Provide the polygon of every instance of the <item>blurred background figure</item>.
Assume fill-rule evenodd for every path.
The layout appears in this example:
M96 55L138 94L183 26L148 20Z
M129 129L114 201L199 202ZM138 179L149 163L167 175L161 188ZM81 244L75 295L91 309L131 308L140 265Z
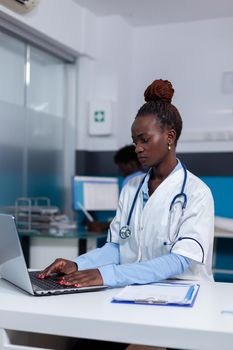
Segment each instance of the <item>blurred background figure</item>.
M141 165L139 161L135 152L135 146L132 144L123 147L119 149L116 153L114 157L114 161L117 166L118 166L120 173L124 178L123 182L122 183L122 187L132 178L135 176L142 174Z
M136 176L141 175L143 171L142 170L141 165L139 161L135 152L135 146L132 144L125 146L121 148L115 153L114 157L114 161L116 165L117 165L119 169L120 175L122 175L124 179L120 187L123 188L130 179ZM97 232L102 232L106 231L109 227L110 223L110 221L106 222L102 222L94 220L95 221L89 222L91 221L87 222L87 225L88 231Z

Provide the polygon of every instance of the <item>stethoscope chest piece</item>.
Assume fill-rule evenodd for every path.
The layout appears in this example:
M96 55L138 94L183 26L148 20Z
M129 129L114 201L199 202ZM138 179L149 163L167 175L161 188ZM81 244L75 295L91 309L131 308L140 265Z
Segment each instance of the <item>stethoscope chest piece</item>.
M126 238L130 237L131 233L131 230L129 226L128 225L124 225L126 226L121 227L120 232L119 234L122 239L126 239Z

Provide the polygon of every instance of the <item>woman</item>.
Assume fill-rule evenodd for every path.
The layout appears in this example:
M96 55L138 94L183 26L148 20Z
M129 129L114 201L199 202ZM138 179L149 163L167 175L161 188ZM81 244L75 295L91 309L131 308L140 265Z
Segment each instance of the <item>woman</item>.
M208 187L198 178L187 170L176 157L176 145L182 130L182 119L176 107L171 102L174 90L170 81L159 79L150 84L144 94L146 103L140 108L132 125L132 138L135 145L135 151L141 164L151 168L147 174L138 176L132 179L122 190L116 215L110 226L107 242L103 247L89 252L71 261L63 259L58 259L37 276L42 279L54 272L62 272L66 274L61 278L60 283L66 285L74 285L79 287L104 284L113 287L123 286L131 284L145 284L172 277L177 277L182 279L203 280L212 281L212 259L214 228L214 208L212 195Z

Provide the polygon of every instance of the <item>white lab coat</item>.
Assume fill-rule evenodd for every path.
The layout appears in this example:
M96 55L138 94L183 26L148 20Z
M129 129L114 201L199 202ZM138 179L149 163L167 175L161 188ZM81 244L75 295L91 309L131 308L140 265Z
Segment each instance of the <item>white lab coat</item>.
M168 234L170 225L171 242L174 238L174 234L180 215L181 207L179 203L174 206L174 215L169 226L169 207L174 196L180 193L184 178L184 174L183 167L168 176L158 187L150 197L143 209L142 193L141 189L137 198L131 219L130 226L132 233L130 237L125 239L120 238L119 234L120 228L126 225L129 213L135 194L140 183L145 175L138 176L132 179L123 189L120 196L119 203L116 216L111 223L107 241L120 244L120 263L122 264L148 260L161 256L170 252L177 253L193 260L191 266L184 274L176 277L184 279L205 280L212 281L212 258L214 234L214 204L212 195L210 189L197 177L187 170L187 181L184 191L187 196L187 205L180 223L177 238L186 237L190 237L198 241L200 245L195 241L188 239L183 239L176 242L173 246L170 244L164 245L164 242L170 243Z

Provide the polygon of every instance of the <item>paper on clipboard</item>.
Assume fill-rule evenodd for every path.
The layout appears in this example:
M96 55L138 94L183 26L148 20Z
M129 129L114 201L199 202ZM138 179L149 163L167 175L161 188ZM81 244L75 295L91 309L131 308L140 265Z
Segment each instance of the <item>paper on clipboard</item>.
M113 302L125 302L138 304L167 305L188 306L192 306L198 292L199 284L170 283L152 283L154 284L140 285L136 285L128 286L121 290L118 294L113 297Z

